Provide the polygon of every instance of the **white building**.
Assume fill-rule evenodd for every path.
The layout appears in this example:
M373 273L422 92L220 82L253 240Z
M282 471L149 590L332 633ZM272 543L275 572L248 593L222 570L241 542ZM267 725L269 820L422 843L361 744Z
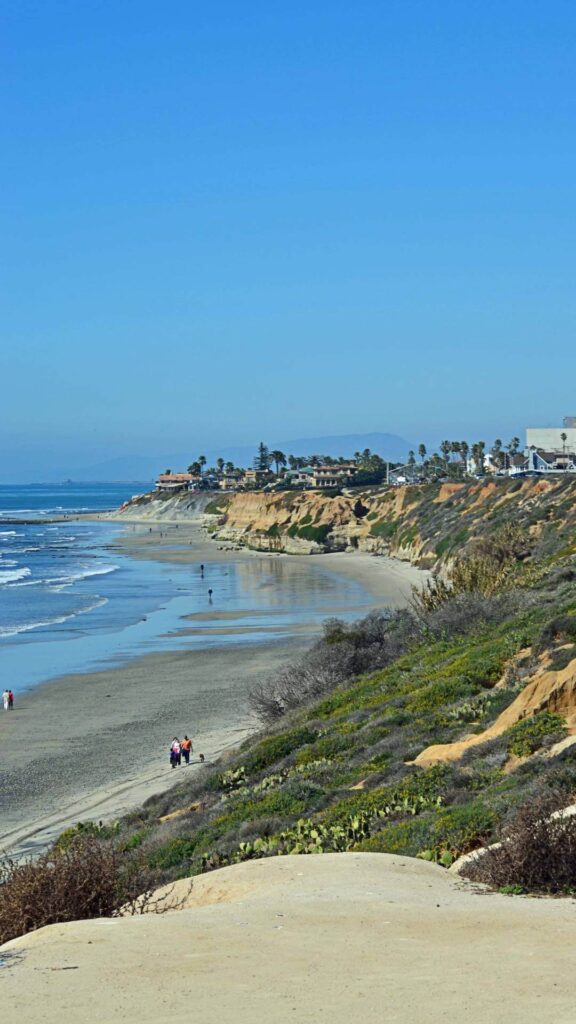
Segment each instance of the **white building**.
M576 452L576 417L564 417L563 426L547 428L526 428L526 449L534 448L548 452Z

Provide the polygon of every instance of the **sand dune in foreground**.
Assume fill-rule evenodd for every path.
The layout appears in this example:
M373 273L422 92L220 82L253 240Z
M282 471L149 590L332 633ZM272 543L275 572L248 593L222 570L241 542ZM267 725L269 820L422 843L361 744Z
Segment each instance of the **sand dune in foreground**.
M173 1018L241 1024L302 1024L313 1021L412 1024L465 1020L477 1024L539 1024L543 1021L573 1022L572 943L576 908L573 901L514 898L478 891L432 864L390 855L368 854L328 854L320 856L271 858L230 867L196 879L187 909L159 916L85 922L53 926L9 943L0 952L6 966L0 970L0 1002L4 1024L15 1024L24 1018L50 1024L78 1021L145 1024Z

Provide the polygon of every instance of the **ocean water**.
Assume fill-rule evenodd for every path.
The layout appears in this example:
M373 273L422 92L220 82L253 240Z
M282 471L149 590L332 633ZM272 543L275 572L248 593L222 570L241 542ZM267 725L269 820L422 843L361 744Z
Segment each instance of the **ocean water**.
M0 484L0 519L13 518L35 518L39 520L58 514L72 514L80 512L97 512L115 509L133 496L150 490L153 484L149 481L140 483L136 482L122 483L77 483L12 485Z
M128 657L171 649L220 646L235 643L260 643L296 634L303 624L317 629L329 613L348 618L365 611L372 603L370 595L358 584L309 565L306 559L285 557L255 558L236 562L220 561L208 564L203 578L198 564L181 565L131 558L116 543L122 531L139 529L107 522L74 520L75 512L113 509L146 486L77 484L54 486L0 487L0 684L20 691L61 674L91 670L120 663ZM50 522L52 516L67 514L70 518L63 522ZM178 547L177 530L173 542ZM208 587L214 592L210 601Z

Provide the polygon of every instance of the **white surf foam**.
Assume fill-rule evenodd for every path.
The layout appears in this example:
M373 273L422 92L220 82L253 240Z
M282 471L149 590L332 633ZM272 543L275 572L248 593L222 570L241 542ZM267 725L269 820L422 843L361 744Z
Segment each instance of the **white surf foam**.
M31 623L25 623L8 627L0 627L0 637L8 637L42 628L48 628L54 625L58 625L94 610L108 603L108 598L99 598L90 605L83 609L78 610L67 615L58 616L48 620Z
M90 577L110 574L118 570L120 567L116 565L106 565L91 569L86 569L60 576L43 578L14 583L13 587L40 586L47 586L53 589L60 589L71 586L75 583L79 582ZM28 570L27 576L31 570Z
M2 585L11 584L28 576L31 575L31 571L28 567L23 567L19 569L0 571L0 586Z

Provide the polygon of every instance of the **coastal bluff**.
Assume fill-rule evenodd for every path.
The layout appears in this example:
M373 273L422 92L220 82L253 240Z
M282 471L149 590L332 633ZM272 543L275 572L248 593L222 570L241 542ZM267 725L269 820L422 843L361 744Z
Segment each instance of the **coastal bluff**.
M572 901L522 900L483 892L434 865L395 855L352 853L251 861L196 878L188 896L188 881L176 883L177 895L185 894L185 908L165 914L85 921L47 927L6 944L0 951L0 999L4 1024L29 1018L51 1024L83 1019L105 1024L149 1024L174 1016L242 1024L295 1024L324 1019L339 1024L360 1020L373 1024L388 1020L408 1024L421 1019L434 1024L450 1020L491 1021L509 1024L540 1024L544 1007L547 1019L567 1023L573 1019L571 943L575 909Z
M538 547L538 556L576 550L576 480L561 476L547 481L531 478L470 481L452 483L375 487L332 494L313 490L212 492L163 496L153 493L136 498L111 516L120 521L167 522L196 521L202 524L216 541L263 551L293 554L309 554L352 550L391 556L425 569L439 568L469 542L483 537L503 522L513 520Z

